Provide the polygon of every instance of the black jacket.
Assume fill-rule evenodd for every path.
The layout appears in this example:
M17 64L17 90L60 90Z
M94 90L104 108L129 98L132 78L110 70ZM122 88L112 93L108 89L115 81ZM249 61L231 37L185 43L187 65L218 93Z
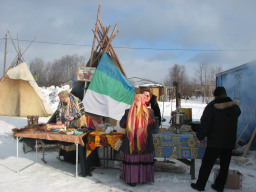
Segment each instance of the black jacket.
M160 119L159 120L159 125L161 125L161 115L159 106L156 100L156 96L152 94L151 101L150 99L151 109L153 109L155 117L156 118Z
M207 136L207 146L214 148L235 148L236 139L237 127L238 118L241 112L239 106L239 101L237 100L232 101L229 97L224 96L222 97L218 97L208 104L204 110L203 114L201 118L201 127L197 135L198 140L203 140Z

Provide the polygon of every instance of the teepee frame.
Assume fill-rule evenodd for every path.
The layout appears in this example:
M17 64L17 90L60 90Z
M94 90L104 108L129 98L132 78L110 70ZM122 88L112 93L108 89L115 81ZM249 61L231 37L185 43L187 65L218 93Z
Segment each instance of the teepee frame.
M113 61L124 75L127 78L126 74L115 51L114 48L111 43L114 38L116 37L119 32L119 30L117 31L116 32L117 24L115 26L109 38L108 35L108 34L111 27L110 25L106 26L103 25L102 22L99 17L101 5L99 5L98 10L97 18L95 26L95 29L92 28L93 33L94 35L91 53L91 58L88 66L91 67L92 67L94 63L98 63L100 59L103 52L107 52ZM96 39L98 43L97 46L95 46L96 44Z
M8 29L8 33L10 37L15 50L17 54L16 56L7 70L3 72L5 73L3 75L0 79L0 82L5 75L6 75L7 71L11 69L17 65L26 61L24 59L23 56L27 50L35 40L36 38L33 39L30 43L25 49L24 51L21 50L19 46L19 41L18 44L18 49L16 46L13 39L11 34L9 30Z

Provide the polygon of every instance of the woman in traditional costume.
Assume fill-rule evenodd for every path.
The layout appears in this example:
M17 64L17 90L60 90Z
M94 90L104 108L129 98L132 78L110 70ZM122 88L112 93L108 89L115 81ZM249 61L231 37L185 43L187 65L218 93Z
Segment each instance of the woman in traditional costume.
M61 91L58 95L60 99L60 102L57 108L56 119L56 124L64 124L68 127L75 127L79 128L84 125L85 127L86 125L86 120L84 115L85 113L83 104L80 100L80 99L76 97L72 94L66 91Z
M124 139L122 148L123 154L123 158L121 175L121 179L131 186L135 186L137 183L141 183L154 182L154 160L153 153L154 149L153 145L152 132L155 127L157 123L152 109L148 109L146 103L145 104L146 97L143 93L135 95L133 105L132 103L131 108L126 110L124 115L120 121L120 125L122 128L126 128L126 134Z

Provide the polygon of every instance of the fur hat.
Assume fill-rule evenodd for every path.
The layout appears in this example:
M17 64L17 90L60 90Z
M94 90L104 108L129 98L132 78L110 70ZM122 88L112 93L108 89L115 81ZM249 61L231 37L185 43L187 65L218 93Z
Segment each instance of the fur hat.
M224 87L216 87L216 88L213 93L214 96L217 97L223 96L227 96L226 91Z
M59 98L65 98L69 97L70 93L66 91L62 91L58 94Z

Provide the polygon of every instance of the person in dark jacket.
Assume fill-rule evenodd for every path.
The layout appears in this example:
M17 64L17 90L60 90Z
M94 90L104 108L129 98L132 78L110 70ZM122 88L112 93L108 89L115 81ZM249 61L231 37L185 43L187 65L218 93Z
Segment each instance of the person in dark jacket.
M161 114L159 106L156 100L156 96L152 94L150 90L148 89L144 89L143 92L144 96L145 94L147 98L146 99L146 105L150 107L154 112L155 117L157 122L157 124L156 128L155 128L153 133L158 133L159 131L159 127L161 124Z
M205 186L208 180L210 173L217 158L219 157L220 163L220 170L218 175L215 181L211 186L214 190L219 191L223 191L227 178L229 167L230 162L232 154L232 150L235 146L236 139L237 127L238 118L241 112L239 106L239 100L233 100L227 96L226 91L224 87L217 87L213 94L215 99L206 106L202 115L201 120L201 128L197 134L197 138L199 143L205 138L207 137L207 146L202 162L199 172L198 178L196 183L191 183L191 187L199 191L204 191Z

